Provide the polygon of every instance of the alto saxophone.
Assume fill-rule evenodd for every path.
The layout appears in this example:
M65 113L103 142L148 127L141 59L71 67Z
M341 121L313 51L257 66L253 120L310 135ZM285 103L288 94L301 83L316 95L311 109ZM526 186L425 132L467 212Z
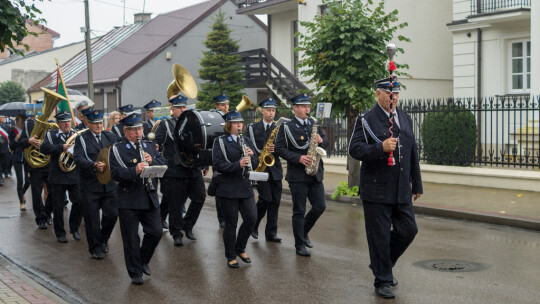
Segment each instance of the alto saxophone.
M258 158L259 162L258 167L254 170L257 172L261 172L265 171L266 167L270 167L274 165L275 161L275 158L271 152L269 152L269 146L273 144L274 142L280 127L282 123L290 121L291 120L286 118L282 117L275 123L275 128L270 135L265 145Z
M319 165L320 164L320 160L322 156L326 156L326 152L323 148L319 147L317 141L316 143L316 138L318 126L318 121L315 120L315 122L312 127L312 131L308 150L307 155L311 156L312 160L310 164L306 166L305 171L307 175L315 176L317 174Z

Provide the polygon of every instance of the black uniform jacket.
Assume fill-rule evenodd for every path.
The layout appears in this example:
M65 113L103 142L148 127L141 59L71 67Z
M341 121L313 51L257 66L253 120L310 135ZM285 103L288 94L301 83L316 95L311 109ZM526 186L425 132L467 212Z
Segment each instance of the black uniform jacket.
M265 130L264 123L262 119L260 121L250 125L248 128L246 136L248 136L254 144L256 149L257 154L261 155L260 154L266 144L268 138L276 127L275 123L272 123L268 131ZM275 149L273 154L275 162L273 166L265 168L267 169L264 171L269 173L269 180L281 180L283 177L283 170L279 156Z
M114 133L117 137L117 141L120 142L124 136L123 129L123 124L124 123L120 122L117 124L112 126L110 131Z
M283 124L279 131L276 139L275 148L278 155L287 161L287 169L286 180L290 182L318 182L322 181L324 172L323 163L321 158L317 173L315 176L310 176L305 173L305 166L299 162L301 156L308 153L310 138L311 138L312 128L315 121L311 118L309 118L310 124L304 126L294 115L289 122ZM319 125L317 132L323 140L318 146L324 149L328 146L328 142Z
M144 180L136 174L136 165L141 162L140 151L137 149L124 137L121 141L112 146L109 151L109 159L112 179L118 183L118 187L117 191L118 199L117 205L119 209L148 209L151 205L155 208L159 208L159 200L157 191L150 192L147 188ZM152 166L166 165L166 161L156 149L154 143L143 141L142 145L144 151L150 154L152 158ZM157 189L157 178L151 179L155 189Z
M61 171L58 161L60 156L63 151L64 153L63 146L65 143L64 139L60 135L58 130L52 130L48 131L40 148L41 152L47 154L51 154L50 161L51 159L50 169L48 177L48 182L52 184L79 184L79 176L80 174L77 166L70 172L65 172ZM69 132L68 137L72 135L75 132L71 131Z
M252 185L246 173L249 169L240 167L240 159L243 158L243 150L240 144L234 140L231 135L225 134L215 139L213 145L212 157L213 161L213 168L219 173L215 178L215 182L217 183L216 196L228 198L248 198L254 196ZM253 171L258 165L257 154L250 139L244 136L244 142L254 153L251 159Z
M366 122L372 132L381 142L376 141L362 123L362 116L357 117L349 146L349 154L352 158L362 161L360 180L360 195L362 199L370 202L389 203L412 203L412 193L423 193L417 147L413 133L411 117L400 109L397 109L400 128L398 145L395 151L399 151L399 159L394 167L388 166L388 154L383 151L382 142L390 136L389 131L390 125L389 118L377 103L373 108L363 115ZM395 191L387 191L395 188L397 182L397 198Z
M0 126L1 126L5 133L4 133L6 137L0 134L0 154L9 154L10 152L9 142L9 136L11 129L10 125L2 124Z
M9 135L9 146L12 153L11 158L12 162L23 163L24 159L24 148L21 139L21 137L19 137L19 141L16 141L15 138L17 135L22 133L22 130L19 131L18 129L14 128L12 128Z
M143 129L144 139L147 139L148 134L150 133L153 126L157 121L154 121L149 119L143 123Z
M94 134L89 129L88 131L83 132L75 139L74 154L76 164L80 171L81 192L110 192L116 190L116 185L112 180L104 186L97 179L96 173L94 168L94 164L101 149L99 146ZM105 147L117 142L117 138L111 131L102 131L101 136L102 146Z
M80 131L85 129L88 127L83 123L85 122L80 122L80 123L72 128L75 131Z
M202 176L201 167L186 167L180 164L176 153L173 135L177 119L173 117L161 122L156 131L154 142L161 146L162 146L162 152L163 156L167 161L168 168L163 177L188 178Z
M25 123L21 137L19 138L19 142L20 142L23 148L27 148L31 145L28 141L35 125L35 121L32 119L26 119ZM39 168L34 168L29 163L27 167L26 167L28 171L35 171L48 172L49 170L49 164L43 167Z

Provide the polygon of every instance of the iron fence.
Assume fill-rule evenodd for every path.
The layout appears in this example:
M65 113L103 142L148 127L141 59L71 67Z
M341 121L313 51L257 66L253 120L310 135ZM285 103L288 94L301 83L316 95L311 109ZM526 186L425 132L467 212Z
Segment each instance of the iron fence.
M471 15L491 13L508 10L528 8L530 9L531 5L531 0L471 0Z
M479 100L475 98L456 98L422 99L400 101L399 107L409 114L412 120L414 133L421 161L433 164L468 166L484 166L540 169L540 96L532 97L525 95L487 97ZM321 124L329 143L327 153L331 156L347 156L348 143L346 118L322 119ZM243 115L247 123L255 121L262 116L254 111L246 111ZM275 119L282 116L291 117L292 111L288 108L279 108Z

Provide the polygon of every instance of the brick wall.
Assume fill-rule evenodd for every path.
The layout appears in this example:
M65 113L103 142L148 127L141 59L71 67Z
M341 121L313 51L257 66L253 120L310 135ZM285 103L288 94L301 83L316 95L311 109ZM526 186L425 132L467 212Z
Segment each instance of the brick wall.
M34 51L40 52L53 48L53 34L47 31L42 29L40 25L36 26L32 24L27 23L26 26L28 31L38 33L38 36L29 35L24 38L19 46L15 47L23 51L26 53ZM0 59L9 57L10 55L9 50L4 52L0 53ZM24 50L24 44L26 44L29 46L29 50L27 51Z

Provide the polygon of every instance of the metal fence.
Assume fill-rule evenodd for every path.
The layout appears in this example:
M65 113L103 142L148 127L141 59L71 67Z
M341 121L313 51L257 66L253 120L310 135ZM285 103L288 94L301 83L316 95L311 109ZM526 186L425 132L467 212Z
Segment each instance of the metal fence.
M531 4L531 0L471 0L471 15L482 14L487 13L491 13L508 10L517 9L529 8L530 10Z
M428 163L464 166L482 166L524 168L540 168L540 95L532 98L526 94L516 96L499 96L482 98L479 104L476 98L457 98L423 99L400 101L399 107L408 113L412 120L414 133L421 161ZM347 156L348 141L347 132L347 119L342 118L322 119L321 124L329 143L327 153L331 156ZM248 124L262 117L254 111L246 111L243 115ZM278 111L276 119L282 116L289 118L292 114L291 109L281 107Z

